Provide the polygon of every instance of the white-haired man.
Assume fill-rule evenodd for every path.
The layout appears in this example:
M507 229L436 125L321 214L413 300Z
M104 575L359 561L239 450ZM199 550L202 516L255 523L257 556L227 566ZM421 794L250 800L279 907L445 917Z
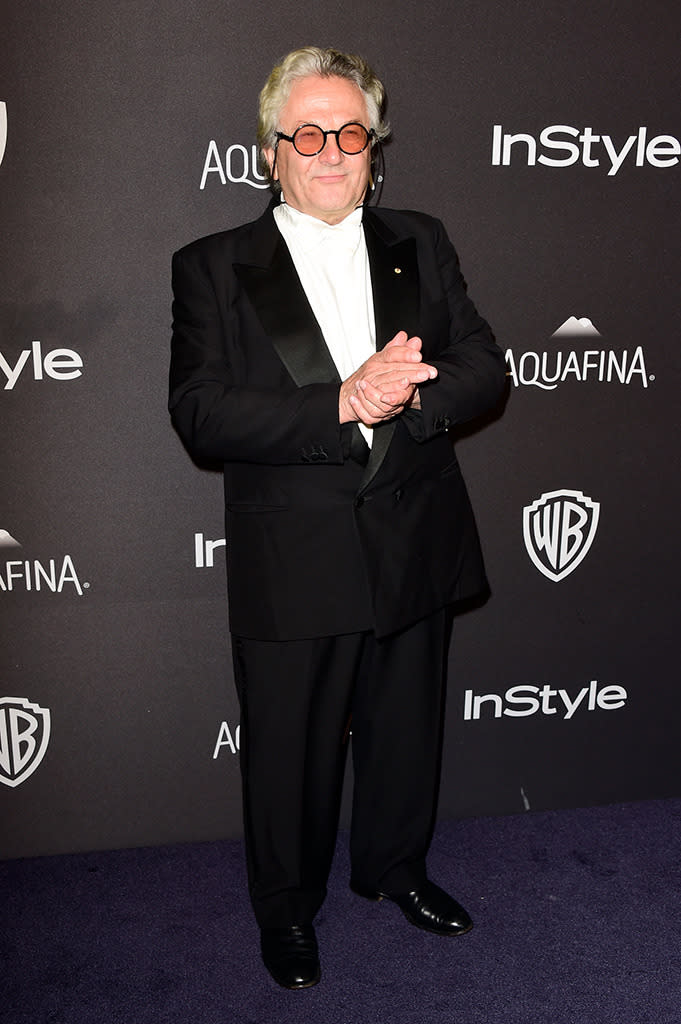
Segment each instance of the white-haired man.
M447 431L497 404L504 388L504 357L466 294L455 253L440 223L424 215L366 208L372 185L372 161L387 130L381 119L384 89L365 60L333 50L308 47L291 53L272 72L260 97L259 142L276 197L258 221L197 241L174 254L174 312L170 404L173 422L191 453L224 463L229 604L235 678L241 706L244 816L249 885L265 964L277 982L290 989L316 984L321 973L313 920L323 901L336 835L347 738L351 723L355 783L350 844L353 888L359 895L396 902L411 923L441 935L460 935L472 926L466 910L427 878L425 860L431 834L439 774L442 692L451 606L485 588L485 577L472 513Z

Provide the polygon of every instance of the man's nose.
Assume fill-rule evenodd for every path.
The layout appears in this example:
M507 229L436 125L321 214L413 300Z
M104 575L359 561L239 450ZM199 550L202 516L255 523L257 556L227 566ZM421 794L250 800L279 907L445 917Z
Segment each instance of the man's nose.
M343 158L343 154L338 145L337 136L329 134L327 137L325 146L319 155L319 159L324 163L333 164L340 162Z

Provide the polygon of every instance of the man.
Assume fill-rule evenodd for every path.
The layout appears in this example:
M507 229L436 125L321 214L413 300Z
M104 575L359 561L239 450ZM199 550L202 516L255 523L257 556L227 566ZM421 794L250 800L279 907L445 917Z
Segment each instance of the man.
M443 678L451 603L484 589L484 574L472 513L447 430L493 407L504 389L504 357L467 296L455 253L440 223L421 214L372 209L363 205L373 186L372 165L387 130L381 119L384 88L362 58L310 47L290 53L273 71L260 97L259 143L276 199L256 222L199 240L174 255L175 292L170 407L174 424L191 453L224 463L229 606L235 676L242 714L242 766L246 847L251 899L260 929L263 960L277 983L301 989L319 981L320 967L313 920L322 903L336 837L345 748L351 722L355 782L351 833L352 887L361 896L394 901L412 924L443 936L461 934L473 926L464 908L427 878L425 865L438 782Z

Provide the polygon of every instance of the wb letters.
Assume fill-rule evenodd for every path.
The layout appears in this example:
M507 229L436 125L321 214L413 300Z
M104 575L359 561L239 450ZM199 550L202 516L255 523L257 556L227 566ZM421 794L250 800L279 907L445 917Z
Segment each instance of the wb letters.
M50 732L50 711L23 698L1 698L0 703L0 783L10 787L16 787L26 780L36 769L42 761L49 742Z

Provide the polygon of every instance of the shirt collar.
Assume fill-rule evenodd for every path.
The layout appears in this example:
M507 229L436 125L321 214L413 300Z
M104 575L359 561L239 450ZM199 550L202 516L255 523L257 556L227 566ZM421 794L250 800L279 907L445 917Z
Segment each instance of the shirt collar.
M360 244L362 236L362 223L363 207L358 207L337 224L333 225L291 207L283 201L274 210L275 220L280 227L291 233L299 245L308 252L323 244L329 247L336 246L353 250Z

